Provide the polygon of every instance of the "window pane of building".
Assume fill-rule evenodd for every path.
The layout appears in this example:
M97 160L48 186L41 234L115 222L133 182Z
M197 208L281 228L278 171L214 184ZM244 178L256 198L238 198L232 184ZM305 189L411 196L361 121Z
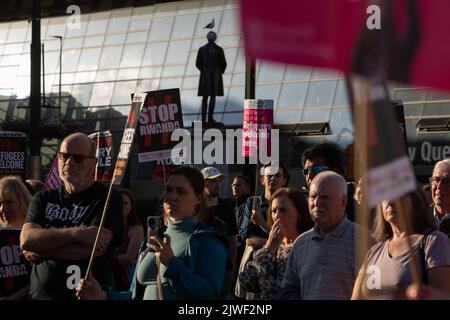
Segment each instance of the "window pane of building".
M121 62L120 67L136 67L141 65L143 53L145 48L145 44L138 44L136 45L125 45L124 47L123 56Z
M86 47L102 46L104 42L104 38L105 38L102 34L101 36L97 36L87 37L85 38L83 46Z
M337 81L333 80L331 81L321 81L311 82L308 90L307 97L306 106L327 106L331 105Z
M48 39L52 37L53 36L61 36L65 37L65 35L67 19L66 17L52 17L49 21L49 23L47 28L47 32L44 39L46 38Z
M185 66L183 65L181 66L168 66L164 67L162 75L164 77L183 76L185 71Z
M188 63L187 62L187 59L189 56L190 40L182 40L180 41L171 41L169 45L166 62L164 63L169 64L177 63L184 64Z
M143 65L161 65L164 63L164 59L165 57L168 44L165 42L158 42L156 43L149 43L147 46L143 59Z
M312 69L311 67L297 67L299 66L288 65L286 71L285 77L284 81L297 80L309 80L311 75Z
M336 134L338 135L346 130L351 131L353 131L353 127L352 122L350 108L348 107L346 108L334 108L332 111L330 121L330 129L332 134Z
M284 111L278 110L275 112L274 119L274 123L277 124L295 123L299 122L301 117L302 112L299 108L299 110L293 111Z
M182 106L183 113L195 113L200 112L201 101L201 97L197 97L197 91L195 90L181 90L180 95Z
M244 89L243 85L238 87L232 87L230 88L226 104L226 107L225 111L229 112L230 111L241 111L241 113L243 109L244 97Z
M90 106L94 106L109 105L111 100L112 95L114 86L114 83L110 82L106 82L108 83L95 83L93 89L91 99L89 104Z
M22 42L26 41L26 37L28 26L28 25L27 21L21 21L17 22L13 22L10 24L10 28L7 40L6 42L9 43L13 43Z
M112 105L125 104L131 104L131 94L135 92L136 85L137 81L120 81L122 82L117 82L114 91L111 102Z
M140 69L138 68L128 68L124 69L119 69L117 72L117 76L116 80L124 80L137 79L139 75Z
M170 37L170 35L174 18L173 16L168 16L170 17L162 17L154 18L152 22L149 38L150 41L164 40L168 40Z
M278 98L280 90L281 85L277 84L278 85L256 85L256 89L255 94L258 99L270 99L274 101L274 107L275 109L278 105Z
M124 43L126 38L126 34L115 34L113 35L107 35L105 41L104 45L111 45L122 44Z
M69 49L78 49L82 46L83 40L83 38L66 38L64 39L63 40L63 48L64 50Z
M162 68L163 67L142 67L140 73L140 78L152 78L159 77L161 76Z
M344 79L338 81L338 85L335 98L333 105L338 106L344 106L349 105L348 97L347 92L346 83Z
M75 83L81 83L90 82L94 82L96 78L96 71L89 71L87 72L77 72L75 78Z
M80 60L78 66L78 71L81 71L96 70L98 66L101 50L101 48L94 48L92 49L84 49L82 50Z
M127 34L126 43L131 43L144 42L146 41L148 32L147 31L143 31L141 32L131 32Z
M101 56L99 64L99 69L104 69L117 68L119 65L122 54L122 46L116 46L112 47L104 47Z
M181 86L182 78L162 78L160 82L160 84L159 89L162 90L163 89L178 88Z
M77 100L82 106L88 106L89 100L90 102L91 93L93 88L93 84L79 84L73 86L72 91L71 93L73 98Z
M150 30L151 20L152 19L137 20L137 18L133 17L130 22L129 27L129 31L135 31L146 30Z
M105 71L97 71L96 77L96 81L98 82L105 81L113 81L116 79L117 75L117 70L109 70Z
M283 78L285 64L274 63L263 61L261 64L257 77L257 83L276 82L280 82Z
M188 14L184 15L180 15L176 16L175 21L174 28L172 36L173 40L175 38L184 38L191 37L193 36L197 14Z
M7 42L7 38L9 30L9 27L10 23L0 23L0 43L5 43Z
M223 11L222 16L222 22L220 26L219 33L231 33L240 32L240 23L238 19L239 15L238 9L228 9Z
M336 78L339 76L339 72L333 70L320 68L313 68L311 79L327 79Z
M279 109L283 109L290 108L288 109L296 108L299 110L304 106L306 94L308 86L308 83L286 83L282 85L281 93L279 102L276 108Z
M243 120L242 112L236 112L234 113L224 113L221 122L223 122L232 125L238 125L242 124Z
M63 62L62 71L65 72L72 72L76 71L80 55L80 50L78 49L75 49L71 50L67 50L63 51L62 58Z
M103 34L105 34L107 30L110 14L110 12L104 12L100 13L97 13L91 14L86 33L86 35Z
M113 12L109 21L108 32L109 33L116 33L123 32L123 33L127 32L129 23L130 21L131 9L120 9L122 10L113 11Z
M304 122L325 121L329 121L330 113L330 109L324 108L310 108L306 109L306 107L303 111L302 117L302 121Z
M146 80L139 80L137 81L137 85L135 91L137 93L141 93L146 91L150 91L157 90L160 80L158 79L150 79Z

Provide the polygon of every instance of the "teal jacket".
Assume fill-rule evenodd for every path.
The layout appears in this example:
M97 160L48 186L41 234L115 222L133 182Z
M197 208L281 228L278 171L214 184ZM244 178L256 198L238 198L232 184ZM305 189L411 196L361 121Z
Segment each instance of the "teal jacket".
M184 257L173 257L168 266L164 275L168 280L170 285L177 294L177 298L182 299L216 299L221 291L224 278L226 263L228 255L228 243L226 238L225 238L212 228L199 223L197 227L189 238L187 249ZM145 289L146 288L137 282L137 272L140 262L148 252L146 245L148 239L144 239L140 249L139 255L132 283L129 291L119 292L108 288L108 300L128 300L132 299L141 300Z

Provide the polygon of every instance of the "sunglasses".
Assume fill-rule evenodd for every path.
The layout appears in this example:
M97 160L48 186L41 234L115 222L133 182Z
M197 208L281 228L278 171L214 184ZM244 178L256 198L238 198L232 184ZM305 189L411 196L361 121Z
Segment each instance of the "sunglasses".
M317 165L319 166L313 166L309 168L303 169L303 175L306 177L312 173L312 174L316 175L320 173L321 172L329 170L329 167L325 166L321 166Z
M58 152L58 156L59 160L65 162L71 158L72 158L75 163L80 164L87 158L95 159L97 157L84 155L79 154L67 153L62 152Z

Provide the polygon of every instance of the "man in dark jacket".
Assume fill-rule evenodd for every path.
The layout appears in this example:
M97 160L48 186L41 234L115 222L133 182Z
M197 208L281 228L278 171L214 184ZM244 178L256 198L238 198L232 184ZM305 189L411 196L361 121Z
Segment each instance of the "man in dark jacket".
M222 74L224 73L227 65L223 49L215 43L217 36L215 32L211 31L207 35L208 43L200 48L199 49L196 61L196 66L200 71L200 76L198 90L198 96L203 96L202 105L202 123L206 124L207 104L208 96L210 97L207 126L213 126L218 123L213 118L215 106L216 96L222 96L224 95Z

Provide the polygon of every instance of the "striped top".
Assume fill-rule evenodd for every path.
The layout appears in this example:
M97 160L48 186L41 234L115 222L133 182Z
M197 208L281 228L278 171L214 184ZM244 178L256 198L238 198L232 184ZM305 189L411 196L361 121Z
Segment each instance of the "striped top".
M283 290L282 295L282 299L322 300L337 300L350 299L358 270L356 265L355 232L361 227L352 222L345 217L335 229L331 233L322 234L317 226L301 235L295 242L289 258L282 286Z

